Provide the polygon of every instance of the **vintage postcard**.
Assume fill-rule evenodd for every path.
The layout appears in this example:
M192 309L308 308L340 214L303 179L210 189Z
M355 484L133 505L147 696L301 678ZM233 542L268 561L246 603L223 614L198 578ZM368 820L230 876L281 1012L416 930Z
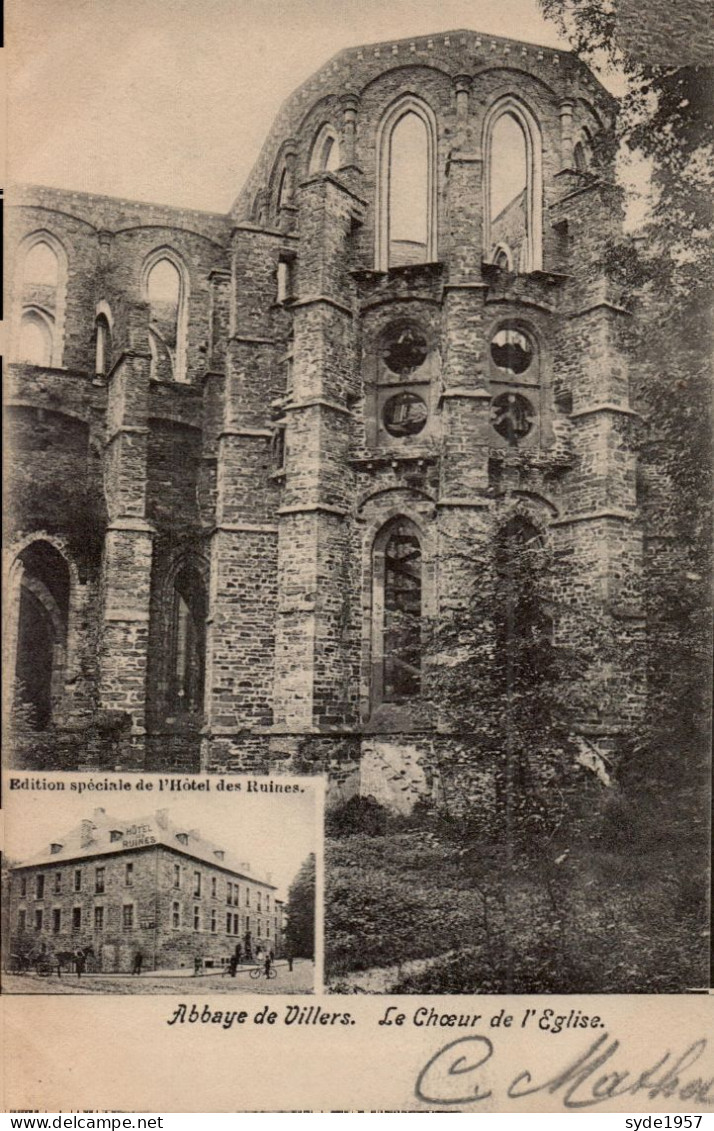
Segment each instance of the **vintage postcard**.
M6 20L8 154L5 199L5 448L2 991L6 1110L164 1112L323 1111L708 1111L714 1101L710 962L711 756L711 38L696 0L670 8L564 0L203 0L12 0Z

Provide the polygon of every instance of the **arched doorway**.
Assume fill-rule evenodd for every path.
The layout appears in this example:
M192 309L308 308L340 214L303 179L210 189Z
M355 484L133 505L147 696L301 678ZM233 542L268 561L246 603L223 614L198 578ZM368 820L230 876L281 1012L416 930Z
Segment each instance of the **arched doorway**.
M22 706L28 714L28 723L39 730L45 729L52 722L63 694L70 592L70 574L66 560L52 544L39 539L24 549L16 560L17 578L17 611L15 657L14 704L16 708Z

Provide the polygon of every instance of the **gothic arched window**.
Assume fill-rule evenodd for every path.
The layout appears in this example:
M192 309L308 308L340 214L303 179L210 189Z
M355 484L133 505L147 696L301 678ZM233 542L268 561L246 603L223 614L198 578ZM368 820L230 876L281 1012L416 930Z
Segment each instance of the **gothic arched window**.
M182 263L173 253L159 252L152 256L145 269L145 288L149 309L149 341L152 359L151 374L153 379L186 381L185 366L187 303L187 275Z
M493 253L493 263L500 269L509 273L513 272L513 254L510 248L498 243Z
M487 262L494 262L496 250L501 246L509 248L514 269L525 273L542 269L542 144L540 130L534 116L518 99L508 96L494 104L486 116L484 127L484 210L485 222L484 257Z
M23 550L16 561L18 602L16 610L15 643L15 703L28 711L32 725L38 729L47 728L63 692L70 589L70 575L67 563L56 548L44 540L37 540Z
M48 232L41 231L29 236L21 247L19 268L20 282L19 302L16 311L16 353L19 360L37 365L59 367L62 362L62 339L65 301L66 257L61 244Z
M309 165L309 173L330 172L336 172L340 166L340 149L338 137L332 126L326 124L321 128L316 137L312 148Z
M436 257L437 232L436 181L437 128L433 111L421 100L412 95L404 95L388 110L379 126L377 140L377 190L375 263L377 270L434 261Z
M588 161L585 148L582 141L578 141L575 145L573 150L574 164L576 171L580 173L585 173L588 168Z
M169 710L178 714L195 713L202 711L205 673L205 636L206 602L204 581L199 572L187 565L178 574L174 583L169 658Z
M23 362L39 366L50 366L52 362L53 338L53 323L49 317L43 313L32 309L25 309L21 317L18 353L18 359Z
M46 287L53 290L57 288L59 283L59 266L56 253L45 240L41 239L30 247L25 259L23 277L23 283Z
M291 203L292 187L286 166L281 173L278 186L277 199L277 207L278 211Z
M111 333L108 318L104 313L99 313L95 322L95 375L104 377L110 368L111 340Z
M397 702L419 696L421 687L422 637L422 552L418 530L410 520L400 517L391 521L380 531L375 542L373 556L373 598L374 697L377 702Z

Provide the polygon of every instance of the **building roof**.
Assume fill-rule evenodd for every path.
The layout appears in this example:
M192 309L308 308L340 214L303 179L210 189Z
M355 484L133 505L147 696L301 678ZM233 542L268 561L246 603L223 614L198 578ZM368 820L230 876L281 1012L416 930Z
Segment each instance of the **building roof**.
M122 854L132 850L160 845L198 862L211 865L240 877L277 890L269 875L263 876L251 869L250 864L240 860L217 845L203 838L198 830L171 824L168 809L158 810L154 813L129 820L108 815L104 809L96 808L90 818L86 818L34 857L17 865L18 869L48 865L54 865Z

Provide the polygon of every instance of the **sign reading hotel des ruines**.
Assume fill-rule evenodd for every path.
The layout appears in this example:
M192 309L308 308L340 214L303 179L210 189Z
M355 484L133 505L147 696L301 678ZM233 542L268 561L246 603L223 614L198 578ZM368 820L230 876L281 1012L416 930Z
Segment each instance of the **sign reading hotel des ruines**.
M122 841L122 848L135 848L156 843L156 838L150 834L151 826L144 824L142 825L133 825L126 830L124 839Z

